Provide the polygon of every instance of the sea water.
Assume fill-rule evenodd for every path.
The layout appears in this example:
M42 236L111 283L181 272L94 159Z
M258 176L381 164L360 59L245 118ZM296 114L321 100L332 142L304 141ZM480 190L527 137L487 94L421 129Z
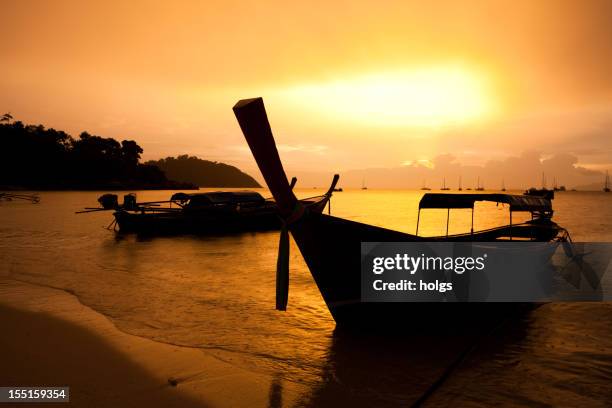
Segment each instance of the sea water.
M425 391L463 351L473 343L474 337L444 335L424 338L419 333L403 337L339 333L295 244L291 243L289 304L286 312L275 311L275 272L279 233L274 231L217 236L144 237L117 234L104 228L113 221L110 211L75 215L75 211L95 205L100 192L42 192L40 205L21 202L0 202L0 280L15 280L63 289L75 295L84 304L105 315L122 331L170 344L194 347L245 369L304 385L309 391L298 400L300 405L311 406L332 405L338 398L357 406L379 406L411 403ZM602 404L612 393L612 308L610 304L575 304L548 304L509 322L481 342L431 399L443 405L463 400L483 406L499 401L512 404L563 403L571 405ZM331 207L333 215L411 233L416 231L418 204L422 191L350 190L334 194ZM575 241L612 242L612 195L595 192L557 192L554 219L568 230ZM476 205L473 229L477 230L509 223L508 207L489 203ZM419 235L445 235L447 210L422 210L419 223ZM471 210L450 210L449 233L468 232L471 226ZM139 201L167 200L173 191L137 191ZM318 195L322 190L296 190L299 197ZM515 213L513 223L528 219Z

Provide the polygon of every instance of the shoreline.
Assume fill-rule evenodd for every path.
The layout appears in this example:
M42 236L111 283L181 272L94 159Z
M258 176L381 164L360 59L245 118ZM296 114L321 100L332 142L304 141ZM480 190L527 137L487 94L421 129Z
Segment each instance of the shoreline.
M122 332L106 317L79 302L77 297L62 290L10 280L0 280L0 323L3 333L0 337L0 386L70 386L70 406L82 406L213 407L270 406L271 390L278 388L278 380L268 375L250 372L206 354L202 350L166 344ZM304 390L297 384L283 382L282 393L283 406L295 401Z

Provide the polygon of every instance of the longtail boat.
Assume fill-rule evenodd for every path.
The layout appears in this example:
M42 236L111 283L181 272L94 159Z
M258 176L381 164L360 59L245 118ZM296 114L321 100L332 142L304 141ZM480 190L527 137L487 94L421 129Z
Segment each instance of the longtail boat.
M273 198L264 198L260 193L253 191L216 191L199 193L174 193L169 200L138 203L134 194L125 195L123 204L119 205L117 194L105 194L98 199L102 208L89 208L80 212L86 212L110 210L114 211L114 221L109 227L118 227L120 232L131 232L147 234L174 234L225 233L249 231L260 231L280 229L283 223L278 213L278 207ZM313 212L320 213L328 206L339 177L335 175L329 188L325 194L300 200L300 203ZM295 177L290 187L292 189L296 181Z
M568 239L567 231L552 221L552 204L547 198L501 194L424 194L418 210L429 208L449 208L473 208L476 201L493 201L509 204L510 212L521 211L531 212L532 219L526 223L512 224L512 217L508 226L476 232L472 231L466 234L425 237L406 233L310 211L296 197L290 187L278 153L262 98L240 100L232 109L253 155L277 204L285 226L281 233L277 271L276 306L277 310L286 310L288 298L288 284L289 280L288 255L289 248L288 233L291 233L337 325L347 327L412 326L477 321L518 309L515 303L403 303L361 302L360 243L365 242L462 241L483 242L521 240L544 241L563 241Z

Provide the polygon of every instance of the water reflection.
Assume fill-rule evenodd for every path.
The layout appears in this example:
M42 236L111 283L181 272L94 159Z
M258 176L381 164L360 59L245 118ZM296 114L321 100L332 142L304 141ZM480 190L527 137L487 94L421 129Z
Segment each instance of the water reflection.
M279 374L275 374L271 382L269 393L269 399L268 408L282 408L283 404L282 394L283 394L282 376Z
M434 333L401 333L385 334L348 332L336 329L333 338L328 355L321 374L321 382L311 389L309 393L301 398L297 405L309 407L345 406L360 407L387 407L410 406L422 402L444 387L444 380L455 373L457 368L477 359L481 347L494 344L497 352L503 353L503 349L525 337L531 319L514 316L499 324L473 329L450 332L438 331ZM513 336L499 336L500 332L506 331L510 326Z
M3 205L0 214L0 278L14 279L61 288L75 294L84 304L109 317L120 330L159 341L199 348L254 372L275 376L270 389L270 406L287 405L287 380L312 389L298 401L307 406L331 405L388 406L413 403L474 336L348 336L334 330L334 323L296 246L291 246L291 277L288 312L274 311L275 274L279 232L212 237L164 237L152 238L115 234L104 229L112 218L109 212L75 216L74 211L96 202L97 192L45 192L40 206ZM460 368L472 370L465 375L453 375L440 391L449 390L449 383L456 394L469 393L474 399L499 394L501 387L490 382L486 390L477 388L490 377L501 379L500 368L508 371L505 382L526 381L520 367L528 366L549 394L578 385L570 392L612 396L609 381L612 376L612 343L609 338L612 315L609 305L600 303L543 308L551 313L537 312L536 327L530 324L526 341L516 342L523 334L501 341L499 351L481 358L471 358ZM346 191L333 197L333 211L336 215L410 232L415 230L419 191ZM575 241L612 241L612 208L606 195L592 193L559 194L554 203L556 220L570 230ZM488 227L485 222L505 220L506 212L492 207L476 219L477 227ZM139 192L143 202L167 198L172 192ZM451 219L451 231L470 224L459 212ZM421 222L443 227L446 213L438 221L435 214ZM559 378L573 378L582 366L592 369L580 371L580 381L562 384ZM535 354L538 365L525 363ZM507 391L507 401L517 403ZM312 195L310 190L299 194ZM496 338L486 344L499 342Z

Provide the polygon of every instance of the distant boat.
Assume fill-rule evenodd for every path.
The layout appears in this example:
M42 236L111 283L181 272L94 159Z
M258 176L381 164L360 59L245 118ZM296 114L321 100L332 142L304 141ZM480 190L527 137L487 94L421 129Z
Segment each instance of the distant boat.
M561 192L566 191L566 187L563 185L559 186L558 187L556 178L555 176L553 183L553 191L557 192Z
M343 188L339 187L341 188L334 188L333 191L336 192L342 192L343 190Z
M525 191L524 194L525 195L529 196L542 197L546 198L550 200L554 199L554 192L553 190L543 189L539 189L532 187Z
M502 182L501 191L505 192L506 191L505 182L505 181L502 177Z
M365 176L362 180L362 185L361 189L363 190L367 190L368 189L365 183Z
M149 234L180 234L219 233L274 230L282 227L279 217L277 203L271 198L265 198L255 191L216 191L200 193L175 193L167 201L144 202L138 203L134 194L125 195L123 204L119 205L117 194L104 194L98 200L102 208L88 208L77 213L112 210L115 220L108 228L118 226L120 232L131 232ZM339 178L336 174L326 194L299 200L305 208L314 213L322 213L329 202ZM295 177L288 186L292 189L295 184Z
M461 176L459 176L458 191L462 191L462 180Z
M554 190L551 190L547 189L546 185L546 176L544 172L542 174L542 186L540 189L533 187L530 188L524 192L524 195L542 197L546 198L551 200L554 199Z
M480 178L478 177L477 181L477 185L475 189L477 191L484 191L484 186L480 184Z
M606 171L605 183L604 186L603 191L607 193L608 193L611 191L610 186L610 179L608 171Z
M423 187L422 185L421 190L428 191L432 190L428 187L427 186L425 180L423 182Z
M443 185L441 189L443 191L450 190L450 188L446 187L445 180L445 176L443 179Z

